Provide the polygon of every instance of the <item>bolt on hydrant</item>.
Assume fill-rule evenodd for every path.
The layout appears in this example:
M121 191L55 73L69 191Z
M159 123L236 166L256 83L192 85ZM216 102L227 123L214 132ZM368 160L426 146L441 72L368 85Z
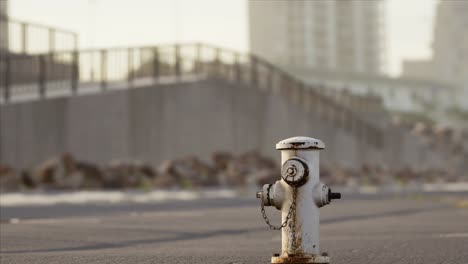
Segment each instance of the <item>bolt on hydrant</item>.
M325 148L324 143L320 140L308 137L294 137L278 142L275 148L281 151L281 179L272 184L263 185L262 191L257 192L257 198L261 198L261 206L263 217L270 228L282 231L282 249L281 254L275 254L272 258L271 263L329 263L330 259L326 253L320 255L319 246L319 208L328 204L334 199L340 199L342 194L332 192L330 188L320 182L319 173L319 151ZM273 226L266 215L264 206L273 206L282 212L281 226Z

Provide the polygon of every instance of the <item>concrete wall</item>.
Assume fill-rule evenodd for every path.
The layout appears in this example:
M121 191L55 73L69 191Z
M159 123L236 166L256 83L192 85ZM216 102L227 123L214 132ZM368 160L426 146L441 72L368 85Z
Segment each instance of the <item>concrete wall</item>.
M415 160L424 162L419 153L412 153L414 144L401 136L386 144L393 147L385 147L385 152L358 141L353 136L323 120L312 110L307 112L301 107L277 95L249 87L230 84L223 81L208 80L194 83L163 85L125 90L111 91L104 93L0 105L0 163L9 164L18 168L28 168L52 156L70 152L79 159L103 164L116 159L138 159L157 165L163 160L191 155L208 159L215 150L231 151L235 154L255 149L280 161L279 154L275 149L275 145L278 141L291 136L311 136L325 141L326 149L321 152L323 162L351 166L359 166L364 163L391 163L399 166ZM394 155L403 150L408 153L404 155Z

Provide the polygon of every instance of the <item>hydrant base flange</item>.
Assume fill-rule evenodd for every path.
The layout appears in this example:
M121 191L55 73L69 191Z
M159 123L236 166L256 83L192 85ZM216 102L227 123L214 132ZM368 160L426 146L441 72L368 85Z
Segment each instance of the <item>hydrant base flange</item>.
M273 256L271 259L271 263L274 264L286 263L301 264L320 263L325 264L329 264L330 262L330 257L326 256L293 256L285 257Z

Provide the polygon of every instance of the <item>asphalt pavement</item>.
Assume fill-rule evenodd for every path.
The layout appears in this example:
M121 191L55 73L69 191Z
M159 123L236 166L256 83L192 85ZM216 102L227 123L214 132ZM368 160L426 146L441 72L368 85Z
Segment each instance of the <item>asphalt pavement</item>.
M261 216L258 201L253 198L231 198L227 199L203 199L191 201L174 201L140 204L133 203L4 207L0 208L0 263L201 263L224 263L228 264L269 263L271 255L280 251L280 232L268 229ZM419 195L403 197L394 196L375 199L359 197L345 197L321 209L321 251L329 253L333 264L357 263L406 263L420 264L435 263L468 264L468 209L465 202L468 195L447 196L448 195ZM274 208L268 208L267 212L276 224L280 223L279 214Z

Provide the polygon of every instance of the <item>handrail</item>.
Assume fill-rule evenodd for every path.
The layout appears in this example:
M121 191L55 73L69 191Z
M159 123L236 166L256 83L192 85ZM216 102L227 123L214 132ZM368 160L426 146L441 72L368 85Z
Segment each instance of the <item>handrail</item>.
M67 50L71 49L76 50L78 47L78 34L70 30L22 20L8 17L0 17L0 23L5 23L7 27L7 31L9 42L8 49L10 53L26 54L50 52L54 52L58 50ZM35 45L31 47L30 42Z
M77 35L77 33L71 30L54 26L52 26L40 23L29 21L27 21L15 18L0 16L0 20L3 21L7 22L11 22L19 24L27 24L38 28L49 29L54 29L54 30L75 35Z
M104 91L110 88L112 83L123 83L129 88L133 87L136 80L143 78L158 80L163 77L172 77L178 80L185 76L191 75L204 76L208 78L216 78L255 87L263 91L281 94L293 102L302 105L306 111L315 110L321 117L350 132L360 139L377 147L383 147L383 131L377 126L364 118L362 114L325 92L323 87L307 84L260 57L201 43L191 43L155 46L131 47L117 47L106 49L91 49L76 51L63 51L44 54L21 56L11 54L0 59L0 91L6 103L14 94L29 93L37 93L40 98L46 98L49 92L67 87L73 95L88 86L93 85Z

